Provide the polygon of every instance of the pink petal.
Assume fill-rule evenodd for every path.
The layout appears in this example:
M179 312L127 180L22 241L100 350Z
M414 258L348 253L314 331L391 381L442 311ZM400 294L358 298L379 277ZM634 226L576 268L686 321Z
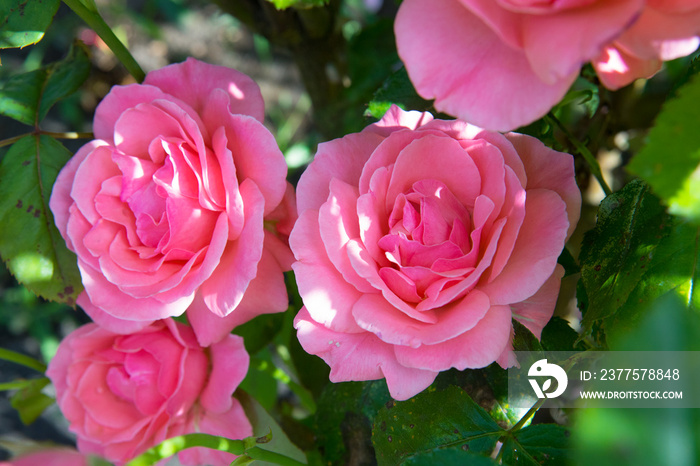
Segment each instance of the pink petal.
M93 124L93 130L96 139L102 139L110 142L114 142L114 130L116 122L126 110L137 106L142 103L148 103L158 99L169 100L177 104L183 102L176 98L168 95L156 87L147 85L135 84L123 86L113 86L110 91L100 103L95 110L95 116Z
M330 180L330 192L328 201L320 207L318 221L320 236L328 258L344 279L355 287L360 292L371 292L375 291L368 283L355 272L351 265L345 248L349 240L359 238L359 220L356 213L356 206L358 194L357 189L336 178Z
M554 312L564 271L563 267L558 263L553 273L537 292L532 296L523 301L511 305L513 317L525 326L539 339L541 335L542 330L550 320Z
M245 179L240 188L245 207L245 224L238 240L227 245L216 268L200 288L205 302L211 311L220 316L225 316L231 313L239 304L251 280L257 275L257 266L262 254L264 236L263 231L263 210L264 200L256 185L251 180Z
M210 346L211 370L206 386L202 392L199 400L202 407L209 413L223 413L231 409L233 405L232 395L244 378L248 370L249 362L249 356L245 349L242 337L235 335L229 335L220 341Z
M237 307L227 316L222 317L209 310L199 292L195 297L194 301L187 311L188 321L195 331L199 344L204 347L208 346L224 338L236 327L260 315L285 311L288 307L289 301L282 271L278 263L267 249L268 240L266 235L265 245L261 259L258 264L257 275L250 283Z
M576 75L582 64L596 57L604 46L621 34L624 29L635 19L643 5L643 0L627 0L623 1L596 1L584 7L560 11L552 15L527 15L523 20L523 48L528 58L531 68L543 82L553 85L562 80L566 80L572 73Z
M319 233L318 214L315 210L307 210L302 212L290 236L290 245L297 259L293 266L299 292L312 318L319 323L337 331L348 332L362 331L355 323L351 313L352 307L362 294L346 281L329 261Z
M484 128L499 130L509 130L531 122L546 114L563 96L578 75L578 69L550 84L543 83L533 70L524 52L508 45L475 15L454 0L406 0L402 4L395 23L398 51L419 94L428 99L436 99L435 105L437 109Z
M551 191L540 189L527 190L526 214L511 256L501 273L489 283L479 285L477 288L489 295L493 304L510 304L522 301L533 295L545 282L550 276L555 268L557 259L563 249L569 224L567 219L566 206L559 196Z
M600 55L593 61L593 65L599 78L605 87L612 90L616 90L629 84L640 77L650 77L661 69L662 63L659 59L646 60L640 59L629 54L613 46L609 46L604 48Z
M168 303L164 303L154 298L134 298L122 292L116 286L105 279L102 273L91 268L79 260L78 264L86 293L93 305L116 318L139 321L151 321L179 315L185 311L193 299L193 295L185 296Z
M431 345L452 339L474 328L490 308L490 304L488 296L478 291L474 290L461 300L443 307L439 310L437 323L423 323L410 318L389 304L380 295L364 295L356 304L353 309L353 314L358 324L366 330L373 333L384 342L391 344L416 348L422 345Z
M378 134L384 137L388 137L392 133L404 129L417 129L430 122L433 121L433 116L429 112L405 111L393 103L390 108L379 121L366 127L362 132L370 132Z
M320 356L331 368L330 378L332 382L373 380L385 378L391 395L394 399L405 400L422 391L430 385L438 374L434 371L412 369L398 364L391 345L385 343L369 332L351 334L335 332L315 322L303 307L296 317L294 323L300 343L307 352Z
M511 334L511 312L508 306L492 306L483 318L471 329L452 339L433 345L423 345L416 348L405 346L394 346L397 361L402 365L431 371L441 371L453 368L460 370L484 367L496 361L510 340Z
M78 297L76 302L93 321L101 327L118 334L128 334L135 333L150 325L153 322L148 320L140 321L128 320L117 318L107 313L100 308L92 304L86 292L82 292Z
M70 249L72 249L71 241L67 233L67 226L70 215L70 209L74 202L71 193L76 173L85 159L101 147L106 145L105 141L93 140L80 148L72 158L70 159L59 173L54 184L49 204L53 214L55 223L61 234L67 242ZM92 199L99 190L99 186L94 186ZM90 207L90 212L94 212L94 208Z
M264 198L263 215L269 215L282 200L286 190L286 180L287 168L285 160L272 134L258 121L251 117L243 115L222 115L218 122L225 129L227 153L217 147L217 156L222 156L231 154L236 168L236 174L239 180L249 179L256 184ZM215 104L218 100L213 100L211 105ZM218 162L223 166L225 161Z
M190 57L184 62L171 65L149 72L143 84L155 86L167 93L177 97L185 102L199 113L204 109L211 94L216 89L220 89L226 92L229 98L230 113L235 114L250 115L262 123L264 116L264 104L260 90L256 83L248 76L231 68L208 64Z
M366 161L383 138L379 135L367 132L349 134L342 138L319 144L314 160L303 173L297 185L297 207L300 214L309 209L318 209L328 198L331 178L337 178L352 186L356 187Z
M516 133L510 133L505 135L519 153L527 174L526 190L537 189L548 189L557 193L565 203L569 222L569 228L567 232L567 239L570 237L579 219L581 206L581 193L576 183L573 158L571 155L555 151L547 147L537 139Z

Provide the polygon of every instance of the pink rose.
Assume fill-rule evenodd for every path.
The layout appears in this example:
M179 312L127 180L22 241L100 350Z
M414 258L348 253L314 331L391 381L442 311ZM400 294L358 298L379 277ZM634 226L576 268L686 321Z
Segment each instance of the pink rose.
M55 386L57 403L78 439L78 449L85 454L94 454L120 464L124 463L168 438L186 433L201 432L238 439L252 435L252 428L240 404L232 395L247 372L249 360L241 337L229 335L206 350L199 345L191 328L169 318L155 323L131 335L118 335L93 324L87 324L68 335L61 343L47 370L47 375ZM202 458L207 464L228 465L235 458L233 454L198 448L180 452L180 461L186 464L201 464Z
M89 466L88 458L82 454L73 449L62 447L55 447L20 455L8 461L0 461L0 466Z
M549 149L533 137L484 131L460 121L433 120L429 113L405 112L394 106L381 121L360 132L320 145L317 156L298 182L297 199L300 215L289 240L297 261L292 265L305 306L294 320L303 349L324 359L331 368L330 379L334 382L385 378L394 399L405 400L429 386L441 370L485 367L497 360L503 366L514 364L511 318L519 320L538 337L553 311L563 270L556 262L579 217L581 197L574 179L573 157Z
M435 101L435 108L483 127L496 130L511 130L544 116L565 94L578 75L581 65L591 60L606 88L616 89L638 78L649 77L659 69L662 61L690 54L698 47L700 31L700 2L695 0L406 0L401 5L395 23L398 51L419 94Z
M62 170L55 184L50 203L57 225L71 250L76 252L85 290L77 302L101 325L121 334L135 331L159 319L180 315L189 308L188 316L202 344L209 344L227 334L233 327L260 314L287 310L288 300L283 275L293 260L282 231L276 228L296 216L291 186L285 181L286 163L272 135L262 124L264 109L259 88L250 78L234 70L190 60L149 73L142 85L115 86L96 109L94 131L96 139L82 147Z

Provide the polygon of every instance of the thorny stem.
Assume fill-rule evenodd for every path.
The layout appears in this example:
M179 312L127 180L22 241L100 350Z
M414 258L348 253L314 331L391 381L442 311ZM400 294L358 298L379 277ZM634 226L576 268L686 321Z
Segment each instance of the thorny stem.
M93 29L111 50L137 82L142 82L145 78L145 73L125 46L116 36L112 30L98 13L89 9L79 0L63 0L63 2L77 14L89 27Z
M602 188L606 196L611 194L612 190L608 185L603 176L599 163L593 155L584 144L575 137L551 111L545 116L545 120L552 124L560 129L577 150L584 158L588 164L591 172L597 180Z

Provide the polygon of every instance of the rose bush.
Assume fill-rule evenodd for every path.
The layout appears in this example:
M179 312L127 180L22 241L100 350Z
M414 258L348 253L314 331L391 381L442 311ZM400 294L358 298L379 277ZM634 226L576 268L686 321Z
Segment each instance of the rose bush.
M649 77L660 69L661 62L690 54L698 47L700 31L700 2L666 0L407 0L402 3L395 22L395 29L399 53L418 92L425 98L435 99L435 108L482 127L497 130L511 130L542 117L563 97L578 75L580 67L586 62L592 62L603 84L610 89L616 89L638 78Z
M159 319L180 315L189 308L188 316L202 344L210 344L226 334L235 326L259 314L287 310L288 300L282 272L290 269L293 258L285 241L295 212L292 187L286 181L286 164L273 136L262 124L264 109L259 88L250 78L234 70L189 59L184 63L171 65L148 74L143 84L115 86L98 106L94 121L95 140L83 146L60 172L49 203L57 225L71 250L76 251L85 291L77 301L97 323L119 333L128 333L142 328Z
M200 432L237 439L252 435L252 428L240 404L232 395L247 372L249 360L241 337L230 335L209 347L207 352L198 344L191 328L167 318L131 335L115 334L94 324L87 324L68 335L61 343L47 370L47 375L55 386L57 403L69 423L70 430L76 434L79 451L85 454L94 454L119 464L124 463L167 438L188 433ZM185 464L199 465L203 464L228 465L236 457L232 454L201 448L194 448L179 452L179 460Z
M294 321L302 348L323 358L330 365L332 382L386 378L390 393L397 400L407 399L429 386L439 371L483 367L497 361L505 367L513 363L511 318L518 319L538 337L553 312L563 271L556 261L579 216L581 197L574 179L573 157L551 150L530 136L483 131L460 121L433 120L429 113L406 112L394 107L380 121L359 132L321 145L314 160L302 176L297 187L297 203L300 215L289 240L297 261L293 267L304 306Z

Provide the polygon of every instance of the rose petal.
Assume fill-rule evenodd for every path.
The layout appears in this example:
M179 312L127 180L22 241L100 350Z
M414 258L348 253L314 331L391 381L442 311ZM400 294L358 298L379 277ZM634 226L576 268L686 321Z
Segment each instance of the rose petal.
M390 394L395 400L406 400L428 387L436 377L436 372L408 368L398 364L392 350L392 346L385 343L369 332L355 334L335 332L315 322L303 307L296 317L294 323L300 343L307 352L320 356L331 368L330 378L331 382L372 380L386 378Z

